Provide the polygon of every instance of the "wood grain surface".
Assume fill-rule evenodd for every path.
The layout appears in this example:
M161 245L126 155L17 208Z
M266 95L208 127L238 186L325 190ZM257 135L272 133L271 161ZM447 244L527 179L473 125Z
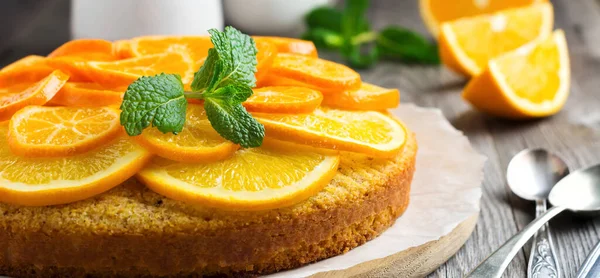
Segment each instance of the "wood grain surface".
M415 103L422 106L439 108L455 127L467 135L476 149L488 157L483 188L482 210L474 233L456 255L432 273L429 277L460 277L470 270L512 235L532 220L534 213L533 203L521 200L510 193L505 180L506 167L511 157L522 149L530 147L545 147L561 155L573 170L600 162L600 68L600 3L596 0L554 0L555 27L565 30L570 51L572 74L571 95L563 111L557 115L543 120L519 122L493 119L474 111L460 98L460 93L467 80L457 76L441 66L406 65L390 62L382 62L372 69L361 71L364 80L383 86L399 88L402 94L402 101ZM0 4L0 67L27 54L46 54L68 38L69 0L3 0ZM573 277L587 254L599 238L600 219L582 218L566 212L551 222L564 277ZM419 16L418 0L373 0L369 14L374 28L381 28L390 24L398 24L428 34ZM505 277L525 277L529 249L527 245L508 267ZM401 270L397 273L386 273L384 277L401 277ZM323 54L328 59L339 60L336 55Z

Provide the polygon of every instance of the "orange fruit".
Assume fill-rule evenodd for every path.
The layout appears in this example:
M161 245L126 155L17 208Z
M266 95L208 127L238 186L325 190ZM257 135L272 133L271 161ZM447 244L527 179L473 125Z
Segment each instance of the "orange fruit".
M175 52L179 53L183 52L187 53L193 62L193 72L197 71L200 68L208 54L208 50L213 47L212 43L209 36L145 36L141 37L137 37L130 40L129 46L131 54L136 57L157 54L163 54L167 52Z
M318 108L312 114L280 114L252 113L253 117L264 125L267 137L325 148L362 153L372 156L383 157L391 157L397 154L403 147L406 136L405 128L398 121L379 112L373 111L347 111L325 108Z
M94 81L107 88L115 88L123 86L127 86L142 76L152 76L161 73L179 74L182 78L183 83L187 84L192 81L194 72L193 62L188 54L184 52L168 52L163 54L151 55L109 62L87 62L87 68L88 76Z
M337 171L340 159L337 154L325 154L317 151L313 151L304 146L291 145L285 148L272 148L265 146L258 148L245 149L237 151L228 159L210 163L189 163L175 162L158 157L154 158L150 164L138 173L137 177L152 190L169 198L199 205L215 207L226 210L259 210L274 209L292 205L313 196L329 183Z
M482 111L495 116L516 119L542 117L555 114L563 107L569 94L570 80L570 70L568 50L564 34L560 29L547 38L536 41L490 61L486 70L480 75L470 81L463 92L463 98Z
M359 90L351 91L345 91L338 93L326 94L323 100L323 104L330 107L353 110L382 110L396 108L400 102L400 92L396 89L389 89L363 82Z
M119 91L106 89L98 84L94 83L89 83L67 82L49 102L50 105L61 106L76 106L83 107L104 106L121 103L122 101L125 89Z
M344 65L321 59L307 56L298 55L283 53L279 53L275 58L271 67L270 72L275 75L295 80L303 83L310 84L315 87L327 90L336 90L340 91L347 90L354 90L359 88L361 83L360 75L358 73Z
M275 45L271 43L262 41L261 42L257 41L256 46L258 51L256 56L257 62L256 70L257 70L255 75L258 83L262 80L266 78L273 62L274 58L277 54L277 49Z
M8 126L0 123L0 202L28 206L43 206L64 204L89 198L113 188L128 179L141 169L151 157L149 153L126 136L119 136L110 142L91 151L76 156L49 158L31 158L14 155L10 150L7 142Z
M500 10L525 6L541 2L545 2L548 0L455 0L451 1L445 0L420 0L420 10L421 16L429 30L434 36L437 36L439 29L439 25L445 22L454 20L465 17L470 17L482 14L492 13Z
M536 39L546 37L552 32L553 20L553 12L550 2L527 7L505 10L495 13L460 19L442 24L439 41L440 56L443 63L456 72L469 76L475 76L484 70L489 60L499 55L517 48Z
M47 58L46 63L51 67L55 69L60 70L64 72L70 76L70 82L89 82L92 80L88 75L88 66L87 61L82 58L78 57L69 57L67 56L65 57Z
M45 78L38 82L30 85L28 84L18 84L5 89L0 96L0 121L8 120L19 110L29 105L44 105L55 95L68 80L70 77L57 69Z
M118 110L106 107L90 108L60 107L28 106L15 113L10 121L8 135L8 143L12 152L17 155L35 157L46 157L67 156L84 153L105 144L115 138L121 131L119 119L120 114Z
M186 113L186 120L184 128L181 132L176 135L169 133L163 133L155 128L149 128L144 130L141 135L134 137L139 144L143 146L151 152L165 158L176 161L189 162L208 162L222 160L232 155L239 147L239 146L221 137L212 127L206 115L206 113L202 105L194 104L189 104Z
M243 103L244 107L249 111L271 113L309 113L316 109L320 105L323 98L322 94L318 91L309 88L299 87L285 87L265 87L253 89L253 95Z
M129 40L118 40L114 42L113 43L113 50L112 55L120 59L125 59L130 58L134 56L131 49L131 45Z
M3 87L21 83L31 83L39 81L49 75L54 69L48 65L45 57L34 55L29 55L3 68L0 72L0 86Z
M98 39L79 39L67 42L56 49L48 55L49 58L64 57L77 57L85 60L96 61L110 61L118 59L113 54L113 43L109 41Z
M293 38L277 37L253 36L253 38L257 44L260 42L268 42L274 44L277 48L278 52L283 53L288 53L304 55L315 57L318 56L316 47L312 41L297 39Z

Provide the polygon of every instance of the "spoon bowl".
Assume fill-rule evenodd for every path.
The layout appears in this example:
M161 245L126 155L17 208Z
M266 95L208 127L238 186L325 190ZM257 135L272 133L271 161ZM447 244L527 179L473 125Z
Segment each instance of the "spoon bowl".
M558 182L552 190L549 196L549 200L552 205L566 207L569 211L588 213L600 211L600 164L585 169L576 171L570 174L566 177Z
M570 173L567 165L561 158L554 154L543 149L527 149L520 152L512 158L507 169L507 181L509 186L514 193L521 198L532 201L547 199L552 189L556 183Z

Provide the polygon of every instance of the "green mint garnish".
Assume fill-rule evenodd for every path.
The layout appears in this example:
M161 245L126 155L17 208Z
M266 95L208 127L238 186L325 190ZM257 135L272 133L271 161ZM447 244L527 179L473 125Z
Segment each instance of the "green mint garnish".
M389 26L380 31L372 30L366 16L366 12L369 4L369 0L347 0L344 8L340 10L330 7L323 7L317 8L307 14L305 19L307 30L303 37L314 42L318 48L334 50L338 51L352 67L363 68L371 66L381 59L387 58L408 63L438 64L440 62L436 45L417 33L398 26Z
M241 104L252 95L252 89L255 85L256 59L257 50L253 39L232 27L226 27L224 33L214 29L209 30L214 48L210 49L203 65L195 74L191 87L194 92L185 92L179 75L161 74L151 77L141 77L130 85L127 90L122 104L121 122L128 134L132 136L139 135L143 129L149 127L150 123L164 133L171 132L175 134L182 131L185 120L185 114L187 103L187 98L192 98L204 100L204 106L209 120L213 128L224 138L244 147L257 147L261 145L264 137L264 127L249 114Z

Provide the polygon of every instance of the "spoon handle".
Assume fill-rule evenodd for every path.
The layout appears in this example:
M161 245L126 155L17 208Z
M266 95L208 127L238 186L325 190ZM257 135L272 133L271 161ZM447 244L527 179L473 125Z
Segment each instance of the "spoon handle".
M567 208L560 206L555 206L539 217L534 220L522 230L515 235L506 242L497 250L489 256L470 273L465 277L482 278L500 278L505 269L516 254L522 247L545 223L558 214Z
M561 273L559 267L556 253L551 235L549 226L546 222L535 235L534 238L530 255L528 267L528 273L527 277L546 278L561 278ZM536 200L536 217L538 217L545 213L547 207L546 200Z
M587 278L598 277L600 274L600 263L599 259L600 255L600 241L593 249L588 256L582 265L576 277L579 278Z

